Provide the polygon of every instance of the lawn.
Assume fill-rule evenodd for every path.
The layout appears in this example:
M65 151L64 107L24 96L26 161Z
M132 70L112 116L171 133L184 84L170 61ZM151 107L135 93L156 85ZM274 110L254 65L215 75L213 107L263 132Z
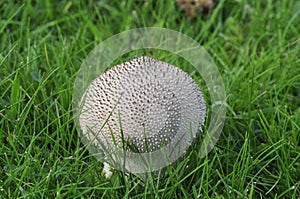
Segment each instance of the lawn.
M0 0L0 194L0 198L300 198L300 19L300 2L296 0L266 0L262 1L244 0L218 0L212 13L203 16L199 13L195 19L190 19L176 5L174 0L157 1L153 0L142 0L122 1L118 0L54 1L38 1L30 0L20 3L10 0ZM158 172L152 174L142 183L138 177L115 170L111 178L107 180L101 173L104 165L93 157L85 148L79 137L73 118L72 105L72 92L75 79L82 62L95 46L117 33L139 27L156 27L172 29L187 35L201 44L215 63L222 77L226 92L226 120L220 137L214 149L204 158L199 158L201 135L182 158ZM199 74L189 68L184 60L178 60L161 50L131 52L129 56L145 54L173 63L190 73L202 89L207 104L208 116L204 127L204 135L210 120L210 96ZM116 63L123 61L126 57L122 56Z

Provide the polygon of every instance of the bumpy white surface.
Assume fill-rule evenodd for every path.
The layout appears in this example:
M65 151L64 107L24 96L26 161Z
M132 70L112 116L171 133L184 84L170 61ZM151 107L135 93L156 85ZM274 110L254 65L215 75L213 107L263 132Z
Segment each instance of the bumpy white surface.
M186 73L174 66L150 57L142 56L113 67L101 75L92 82L88 88L86 94L82 100L82 112L79 118L79 123L84 137L105 153L109 153L110 149L115 146L118 148L135 153L144 153L156 151L165 147L175 151L177 146L184 150L188 147L193 139L204 123L206 107L200 90L192 78Z

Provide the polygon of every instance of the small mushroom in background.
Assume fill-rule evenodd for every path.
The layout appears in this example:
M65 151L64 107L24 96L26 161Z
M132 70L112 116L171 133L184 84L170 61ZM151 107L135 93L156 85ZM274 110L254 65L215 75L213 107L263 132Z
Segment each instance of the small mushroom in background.
M200 14L206 13L210 11L214 8L214 4L213 0L176 0L176 2L180 9L184 10L184 11L191 19L196 18L197 15Z
M155 152L166 149L165 157L169 165L182 155L183 155L204 124L206 112L206 105L199 88L192 78L186 73L178 68L165 62L146 56L142 56L125 62L113 67L102 74L92 81L81 101L82 111L79 117L79 123L81 130L81 137L88 141L94 148L93 153L101 153L103 161L107 162L113 166L118 159L118 154L114 152L116 148L129 154L126 158L125 172L140 173L143 171L143 163L132 159L132 154L155 154ZM111 171L105 162L104 174L108 179L111 175ZM159 162L161 158L153 156L151 162ZM162 168L159 165L156 169Z

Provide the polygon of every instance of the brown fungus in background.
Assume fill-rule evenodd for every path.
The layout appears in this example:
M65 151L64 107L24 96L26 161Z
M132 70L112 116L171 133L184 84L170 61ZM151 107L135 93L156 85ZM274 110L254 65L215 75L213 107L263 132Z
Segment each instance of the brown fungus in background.
M204 15L211 11L214 7L215 4L214 4L213 0L176 0L176 2L179 8L183 10L188 16L188 17L192 19L197 17L197 15L201 14L201 15L205 14Z

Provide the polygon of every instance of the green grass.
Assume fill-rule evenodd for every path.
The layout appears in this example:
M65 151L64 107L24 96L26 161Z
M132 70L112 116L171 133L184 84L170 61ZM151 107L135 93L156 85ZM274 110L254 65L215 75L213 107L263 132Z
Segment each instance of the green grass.
M300 198L300 27L300 2L295 0L271 1L233 0L219 1L213 13L201 19L189 20L175 5L173 0L160 1L150 0L130 1L108 0L94 1L90 0L82 1L27 1L23 4L8 0L1 0L0 5L0 138L0 198L242 198ZM92 49L99 43L110 36L128 29L147 26L163 27L179 31L193 38L203 45L217 65L222 76L227 94L227 116L221 136L214 150L203 160L197 155L201 145L193 145L185 156L156 175L150 176L143 187L136 177L115 171L110 181L101 176L102 164L89 154L81 143L74 125L72 111L72 86L81 63ZM210 111L208 91L204 90L204 94ZM195 73L194 78L198 80L202 78ZM157 52L157 56L167 58ZM209 118L204 128L207 129Z

